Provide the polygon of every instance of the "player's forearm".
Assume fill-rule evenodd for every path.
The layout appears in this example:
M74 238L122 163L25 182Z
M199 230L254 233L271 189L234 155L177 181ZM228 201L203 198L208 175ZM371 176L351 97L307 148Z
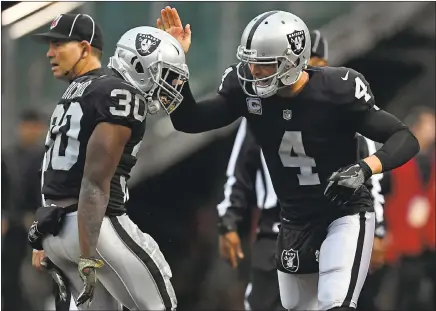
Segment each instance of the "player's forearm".
M84 177L82 181L78 207L78 221L79 239L81 255L83 257L94 257L97 255L96 248L102 223L106 210L109 198L110 185L103 187L85 177Z
M371 156L364 158L363 161L371 168L372 174L378 174L382 172L383 168L383 166L379 158L375 155L371 155Z
M212 98L197 103L194 98L190 90L188 82L186 83L182 91L182 94L184 98L180 106L170 115L172 123L176 130L187 133L197 133L209 131L223 127L235 121L239 116L227 110L228 103L225 102L225 98L219 95Z
M393 134L384 144L383 147L378 150L374 155L378 158L380 163L382 167L380 172L384 172L389 171L398 167L404 164L408 161L418 153L420 148L417 140L413 134L407 129L403 129ZM381 168L377 167L375 168L378 170Z
M359 133L377 142L383 143L383 146L372 156L365 159L365 161L370 167L374 174L391 170L403 165L419 152L419 144L417 140L407 127L396 118L386 112L380 110L370 112L360 124Z

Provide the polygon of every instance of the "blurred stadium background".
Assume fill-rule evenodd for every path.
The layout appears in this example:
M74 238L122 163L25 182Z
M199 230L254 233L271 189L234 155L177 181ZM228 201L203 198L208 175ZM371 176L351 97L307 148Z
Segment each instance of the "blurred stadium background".
M46 29L57 14L70 12L90 14L101 25L105 38L103 65L115 49L116 40L128 29L142 25L154 25L161 9L166 5L176 6L184 23L190 23L193 32L192 45L187 59L191 74L191 86L198 99L216 91L223 71L230 63L236 62L236 49L243 29L250 19L264 11L279 9L289 11L301 17L311 29L319 29L329 42L329 62L331 66L346 66L361 71L370 83L378 105L403 120L415 106L424 106L435 111L435 2L132 2L2 2L2 7L1 125L2 165L2 302L13 294L18 305L4 311L35 310L48 309L51 286L46 276L30 267L30 249L26 244L24 230L38 205L36 197L38 186L30 173L38 164L46 123L58 99L66 88L65 84L53 79L46 55L46 47L33 42L29 35ZM172 267L174 284L178 295L180 310L234 310L243 308L242 298L249 267L248 259L236 273L224 262L217 258L216 205L222 200L226 168L238 122L220 130L192 135L176 132L165 114L147 118L147 129L141 149L141 156L130 180L131 198L128 208L131 216L141 229L155 237ZM377 304L381 310L399 310L397 284L401 283L401 261L395 261L386 265L386 271L379 280L380 290L376 293ZM419 281L418 295L424 309L434 310L434 285L424 275ZM20 158L21 140L35 145ZM246 224L245 231L247 237L250 224ZM428 222L434 222L434 212ZM4 176L4 167L9 174ZM20 161L28 166L24 169Z

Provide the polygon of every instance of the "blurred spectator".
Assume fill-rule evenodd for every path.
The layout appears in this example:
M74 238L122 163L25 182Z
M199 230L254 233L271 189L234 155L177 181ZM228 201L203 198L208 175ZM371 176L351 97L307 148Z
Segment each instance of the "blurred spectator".
M401 311L417 309L422 310L433 310L432 301L434 280L428 271L434 271L434 246L435 242L434 233L434 181L430 177L434 174L435 166L435 117L434 110L426 107L417 107L412 110L405 120L419 142L421 150L417 156L401 167L393 171L389 182L390 194L387 198L386 203L385 217L388 229L386 256L387 261L398 269L398 285L396 292L395 310Z
M18 137L17 142L12 146L2 152L2 157L6 165L10 180L10 203L7 210L2 209L6 214L9 226L16 225L31 224L31 221L23 216L31 215L41 203L40 184L39 171L41 166L44 149L43 140L47 130L46 125L46 121L38 111L29 109L22 112L20 116L20 122L17 127Z
M20 283L21 270L23 261L29 265L31 261L26 259L26 255L30 254L31 250L27 243L27 230L33 220L33 213L41 203L39 170L41 166L44 151L43 138L47 131L45 118L37 111L28 109L22 112L20 116L20 121L17 127L17 140L15 144L2 152L2 165L5 169L2 173L2 185L4 177L8 179L8 203L2 206L2 236L3 240L2 249L2 292L4 311L27 311L31 310L28 302L23 299L28 295L23 292L23 288L28 286L31 282Z

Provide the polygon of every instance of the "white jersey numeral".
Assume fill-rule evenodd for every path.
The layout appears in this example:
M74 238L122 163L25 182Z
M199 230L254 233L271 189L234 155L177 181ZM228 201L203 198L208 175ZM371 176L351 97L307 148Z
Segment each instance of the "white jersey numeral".
M228 67L224 72L222 76L221 83L219 87L219 91L221 91L222 90L224 81L228 74L233 71L233 67Z
M78 139L80 131L80 124L83 114L82 108L78 102L72 102L66 112L62 105L57 106L52 116L50 124L50 129L47 135L45 143L47 150L45 156L46 157L45 166L43 169L45 171L49 165L55 170L70 170L72 166L76 163L79 155L80 143Z
M279 150L279 155L282 163L284 167L296 167L300 168L300 174L297 174L299 182L299 185L316 185L320 184L320 182L318 174L312 172L312 168L316 167L315 159L306 155L302 139L302 133L299 131L286 131L283 136ZM292 149L297 156L291 156Z
M113 116L128 117L131 113L135 119L141 122L145 120L147 112L146 106L145 104L145 100L143 96L139 94L135 94L134 99L133 112L132 109L132 93L125 89L114 89L111 93L111 97L117 98L119 102L119 107L110 107L109 111ZM140 109L140 106L142 106L142 114L139 113ZM122 109L116 109L118 108L124 108Z
M371 95L369 94L368 93L368 88L361 79L360 77L356 77L355 80L356 84L355 91L355 96L357 99L361 99L363 96L366 102L367 102L371 99Z

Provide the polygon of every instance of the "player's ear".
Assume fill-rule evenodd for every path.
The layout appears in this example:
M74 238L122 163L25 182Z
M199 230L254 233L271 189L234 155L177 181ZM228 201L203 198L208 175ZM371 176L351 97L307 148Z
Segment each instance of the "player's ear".
M91 53L91 45L86 41L82 41L81 44L81 57L84 58L88 57Z

